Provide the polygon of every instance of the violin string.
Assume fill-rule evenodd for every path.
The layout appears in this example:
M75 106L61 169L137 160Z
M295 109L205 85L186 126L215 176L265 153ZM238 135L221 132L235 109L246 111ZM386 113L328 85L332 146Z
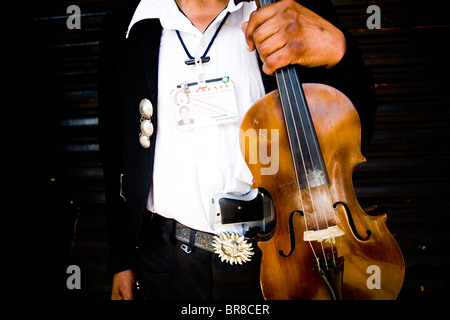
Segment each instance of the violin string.
M317 229L319 230L320 228L318 221L316 206L312 192L310 183L305 164L304 166L305 174L312 207ZM295 68L288 68L288 74L292 88L293 92L298 92L299 89L301 89L298 77L295 72ZM323 202L322 195L320 190L320 186L318 187L320 200L322 207L322 215L324 215L327 228L328 228L328 223L327 218L325 212L325 206ZM320 243L321 250L324 258L324 264L328 270L328 264L326 255L322 240ZM297 97L294 93L295 105L298 114L300 114L300 101L301 97ZM313 164L313 160L311 154L311 149L307 139L305 139L306 146L308 151L309 159ZM302 128L304 136L306 136L305 127L303 120L300 116L300 120L302 124Z
M306 212L304 204L300 186L298 178L298 171L294 158L293 160L294 169L296 176L297 188L299 192L299 195L302 211L305 217L305 231L309 231L308 223L306 220ZM320 270L320 265L319 258L316 253L310 240L309 244L316 261L316 263ZM285 90L287 93L287 87L286 78L284 75L284 70L280 69ZM260 0L260 7L270 4L275 2L274 1L270 1ZM297 143L299 143L298 139L298 135L297 128L294 121L294 128L296 133ZM280 87L280 80L277 75L276 79L279 89ZM289 141L292 141L289 130L287 130ZM286 120L286 113L287 109L283 108L283 112L285 115ZM289 99L289 95L285 97L289 100ZM304 155L301 154L302 160ZM291 105L290 101L289 101L288 105ZM293 117L293 115L291 108L291 113Z
M296 83L297 87L300 88L299 78L295 75L297 74L292 75L290 75L296 71L292 68L288 68L288 74L290 70L291 71L289 75L293 89L294 89L292 80L293 78ZM260 6L262 7L271 4L275 3L277 1L267 0L260 0ZM313 141L317 150L320 150L317 139L314 139ZM328 186L326 187L328 195L331 204L332 203L330 194ZM299 105L297 100L296 102L297 108L297 110L299 110L298 105ZM325 219L328 228L328 219ZM324 204L322 202L322 207L324 208ZM323 208L324 214L325 212L325 208L324 210ZM311 155L310 157L310 158L312 162ZM298 134L297 133L297 138L298 138ZM303 156L302 154L302 158L303 160ZM284 74L283 77L285 77ZM308 148L309 150L309 145ZM297 132L297 128L296 131Z
M305 208L302 195L302 191L298 177L296 163L293 158L294 167L296 172L296 179L300 197L302 208L304 214L305 222L305 230L309 232L308 222L310 218ZM296 143L300 146L299 136L298 131L297 124L294 120L293 110L291 106L292 106L289 95L286 95L287 101L289 108L290 113L292 117L292 123L295 131L295 135ZM312 241L308 241L310 247L313 254L315 258L316 264L320 271L321 267L320 260ZM284 88L286 93L288 92L288 88L287 79L285 75L285 71L281 68L281 75L283 80ZM301 148L299 148L300 153L303 165L303 169L306 173L306 169L305 164L303 153ZM309 188L310 195L310 199L312 199L310 190ZM283 110L287 111L284 107ZM316 224L317 226L317 219ZM289 140L292 141L292 139ZM292 82L291 85L292 87Z
M297 188L299 192L299 196L301 204L302 212L304 213L305 221L305 230L309 232L308 223L306 217L306 212L303 200L302 193L299 182L298 175L297 167L295 162L293 158L293 160L294 170L296 174L296 176ZM283 80L283 84L282 84L285 90L285 92L287 92L287 88L286 79L284 75L284 71L280 68L281 75L281 79L277 74L276 78L278 86L278 88L281 88L281 84L280 81ZM320 270L320 261L318 256L316 253L311 241L308 241L317 264ZM296 132L297 140L297 144L298 142L298 134L295 121L294 123L293 121L294 128ZM289 141L292 141L292 138L290 134L289 130L287 130ZM282 107L284 115L284 116L286 120L286 115L287 109L283 108ZM288 104L290 105L289 96L285 96L288 100ZM292 113L292 108L291 110L291 115ZM303 156L302 154L302 158L303 160ZM282 98L281 101L283 101Z
M295 133L295 137L293 137L290 135L289 130L287 130L289 138L291 145L294 145L294 142L298 145L300 145L299 137L297 127L296 121L292 121L293 126ZM296 175L296 179L299 192L300 192L300 197L302 204L302 209L306 219L306 211L303 204L303 198L301 195L301 188L300 183L298 177L299 177L297 165L295 160L293 156L293 162ZM285 95L286 101L287 106L286 106L282 109L286 112L288 111L286 107L288 107L293 120L294 120L293 115L293 111L291 107L292 103L291 103L289 95ZM283 81L283 85L286 93L288 92L287 79L285 76L285 71L282 69L280 69L281 75ZM301 148L299 150L303 165L303 168L306 173L306 169L304 163L304 157ZM305 223L307 231L308 231L308 223ZM294 138L297 140L293 141ZM287 118L286 116L285 114L285 118Z
M328 185L318 186L317 190L319 191L320 204L321 208L317 207L317 210L321 211L322 216L325 218L325 223L327 228L329 228L327 209L328 206L332 211L336 222L337 221L334 209L332 207L332 202L330 192ZM288 73L294 90L294 81L298 88L300 88L300 83L298 78L293 67L289 71ZM331 253L333 264L336 265L336 260L333 240L329 241ZM311 198L312 203L314 210L314 215L317 215L316 209L316 205L312 197ZM312 160L309 143L306 141L307 146L311 163ZM318 146L318 140L313 138L313 142L317 148ZM297 111L300 113L298 100L296 101ZM325 254L322 241L321 243L322 250ZM328 260L324 254L325 262ZM322 187L324 187L326 191L322 191ZM307 178L308 186L309 188L309 181ZM326 203L326 198L327 196L328 203ZM305 130L304 127L303 125L303 130ZM315 150L321 150L320 149Z
M298 178L298 170L294 159L293 157L294 172L295 170L297 186L299 193L299 197L301 202L302 212L305 212L305 210L302 196L301 195L301 190ZM278 88L281 88L281 85L280 80L282 80L283 80L283 85L285 89L285 92L287 92L287 88L284 76L283 75L282 79L278 76L276 76L276 80L277 82ZM285 120L287 118L286 111L288 111L284 108L282 108L284 115ZM289 141L292 141L292 138L288 129L287 132ZM306 222L305 227L307 232L308 230L308 226ZM294 123L294 127L297 132L295 121ZM280 69L281 75L283 74L283 70ZM283 101L282 97L280 101ZM286 98L289 99L289 97Z
M301 194L301 189L299 184L298 177L297 180L298 188L300 195L301 204L305 217L305 228L308 232L308 223L306 220L306 212L304 208L303 200ZM328 229L328 219L326 218L326 214L325 205L324 205L320 186L319 188L320 196L321 200L323 213L325 214L325 220ZM315 257L318 268L320 269L320 262L311 242L309 240L309 244L313 253ZM331 248L333 261L334 266L336 266L335 253L332 240L330 243ZM260 0L261 7L275 2L276 1L264 0ZM330 191L328 185L326 185L326 193L328 194L329 204L332 204L331 196ZM325 255L325 251L321 241L322 250L324 257L326 265L327 265L327 260ZM300 86L300 84L297 76L294 75L293 77L296 81L298 86ZM298 133L296 125L294 120L294 125L297 138L298 143ZM338 221L336 213L333 208L333 210L335 217L335 221ZM294 168L297 175L297 169L294 160ZM284 84L287 91L287 84L285 79ZM285 78L283 69L282 72L283 78ZM315 213L315 207L313 203L314 215ZM315 139L314 143L318 143L316 139ZM309 187L310 196L311 195L311 191ZM292 108L290 113L293 113ZM306 168L304 168L305 172L306 174ZM298 102L297 104L297 110L298 108ZM303 159L303 153L302 156L302 161ZM316 144L316 148L318 147ZM292 79L291 84L292 86ZM317 218L316 223L317 225Z
M297 82L295 84L297 88L301 88L301 85L299 81L298 77L295 73L295 69L291 68L287 70L291 72L289 72L289 76L292 84L293 91L295 89L293 81ZM327 219L325 206L322 195L321 189L319 186L318 189L320 197L322 209L322 214L325 218L325 222L328 229L329 226L328 223L328 219ZM310 148L308 140L305 140L306 145L308 150L309 158L309 159L313 164L313 160L311 154L311 148ZM320 147L315 143L317 143L317 139L313 139L313 144L314 142L316 150L320 150ZM296 100L296 105L298 114L300 114L300 106L299 108L300 103ZM304 135L306 136L305 127L306 126L302 125ZM309 182L307 173L305 168L305 173L307 178L308 186L309 188ZM299 119L303 122L302 118ZM315 206L314 204L314 208L315 210ZM314 209L315 215L316 213Z
M307 184L307 188L309 193L312 204L312 208L315 216L316 226L319 230L319 225L317 217L315 204L312 196L312 192L305 162L300 142L300 138L295 121L294 121L295 131L296 133L297 143L300 147L300 151L302 160L303 168L306 179ZM290 71L293 69L287 69L287 74L291 88L294 93L296 92L292 78L296 78L295 76L293 77ZM298 116L300 114L299 103L296 95L294 94L294 101ZM306 136L305 127L303 123L303 119L299 116L301 124L301 130L303 131L303 135ZM305 140L311 163L312 163L311 153L308 142L309 141ZM294 110L292 108L293 104L289 100L289 106L292 116L294 120ZM299 87L297 87L297 91L298 90Z
M330 191L328 186L327 184L326 189L327 195L329 199L330 203L332 207L333 213L335 220L336 226L339 226L338 223L339 220L337 215L336 210L333 205L333 204ZM334 266L336 266L336 261L335 256L333 243L330 243L331 248L332 252L333 262ZM337 244L336 247L336 258L338 257L338 253ZM342 237L339 237L339 242L341 238ZM340 241L339 243L341 243ZM342 254L341 255L342 257Z
M303 168L307 182L308 186L308 191L310 195L311 203L317 228L319 230L319 225L317 217L316 207L313 199L312 194L311 188L309 182L303 154L300 147L300 151L303 164ZM297 88L301 88L299 83L298 78L295 74L292 76L291 72L296 72L292 69L288 69L288 74L292 90L296 93L292 79L296 81ZM306 212L304 208L303 198L301 195L301 189L297 178L297 183L300 196L301 203L302 209L304 213L305 219L305 230L308 231L308 225L307 216ZM326 226L329 227L328 222L326 215L326 211L322 196L321 188L319 186L319 195L321 199L322 213L325 217ZM317 266L320 270L320 263L319 259L310 240L309 242L310 246L317 262ZM321 240L320 244L322 251L324 257L325 265L328 269L328 266L326 256L322 241ZM287 93L287 79L283 69L281 70L281 74L283 78L286 91ZM296 123L293 121L294 127L295 132L298 145L300 146L298 132ZM261 0L259 5L264 6L274 2L270 1ZM333 262L335 265L335 260L333 246L334 243L330 242L332 252ZM294 119L293 111L291 101L288 103L292 117ZM295 95L294 94L295 103L298 111L299 111L299 104ZM294 160L293 162L295 171L298 177L297 167ZM307 141L306 141L309 153L310 159L312 162L311 156L310 149ZM327 186L328 195L330 194ZM290 141L292 141L292 137L290 137ZM329 195L330 202L331 203L331 198ZM289 101L289 96L287 96L287 97ZM318 143L315 140L314 143ZM317 144L314 146L317 148ZM289 130L288 133L289 136Z
M317 216L315 204L313 198L309 180L305 163L305 159L301 148L299 134L296 123L297 122L293 121L294 131L295 129L296 141L297 145L300 147L299 149L302 161L304 173L306 178L307 185L307 189L309 193L313 214L317 230L320 229ZM288 79L289 81L289 85L292 92L296 92L294 85L291 78L291 75L288 68L287 76L286 78L285 71L281 69L281 74L283 78L285 86L286 92L288 92ZM293 99L295 100L291 102L289 95L286 94L288 107L293 120L294 120L294 110L292 107L294 101L297 111L299 112L299 102L296 95L294 93ZM322 242L320 243L322 254L324 257L324 264L328 270L328 265L324 248ZM309 216L304 209L305 225L309 224L308 223L307 218ZM318 260L315 250L313 249L313 252L316 258L316 261L320 261ZM304 127L303 125L303 134L305 134ZM320 263L317 263L317 264L320 269ZM310 244L312 249L313 248L312 244ZM299 120L303 123L302 119ZM309 147L307 143L308 149L309 151ZM294 168L295 166L295 160L294 162ZM299 190L301 190L300 187L299 185ZM298 175L297 178L298 181Z
M292 160L294 167L295 175L296 179L295 180L297 183L297 187L301 204L303 215L305 212L305 207L303 203L303 198L301 194L300 182L299 181L297 177L299 176L297 167L296 162L294 158L292 158ZM286 80L283 75L282 77L283 71L284 70L279 70L281 74L277 74L276 78L277 82L278 88L284 87L285 88L285 92L287 92L287 89ZM286 130L287 134L288 134L289 142L291 142L293 138L290 133L289 130ZM287 113L286 115L287 110L283 107L284 118L287 119ZM297 133L296 123L294 122L293 122L294 128ZM308 225L309 224L305 223L305 228L307 232L308 230ZM283 98L281 96L280 98L281 102L283 102ZM285 97L289 100L289 96ZM302 157L303 159L303 154Z
M327 184L323 186L326 194L324 198L321 187L319 187L319 192L322 206L322 210L325 217L327 228L329 227L327 214L328 210L326 210L326 207L330 207L334 220L337 226L338 218L336 212L336 211L333 207L333 200L332 200L329 186ZM291 69L291 73L294 73L292 77L296 83L299 88L301 85L298 78L295 73L295 69ZM319 145L317 144L319 143L318 139L313 139L313 143L315 144L316 150L321 150ZM333 243L331 242L330 244L332 252L333 259L333 263L336 264L335 260ZM328 201L328 205L325 205L325 197L326 197Z

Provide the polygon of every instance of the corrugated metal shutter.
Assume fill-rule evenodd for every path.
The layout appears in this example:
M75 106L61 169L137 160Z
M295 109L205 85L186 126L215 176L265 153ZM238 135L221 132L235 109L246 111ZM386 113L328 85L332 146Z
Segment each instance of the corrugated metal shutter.
M403 251L407 267L404 288L401 293L400 298L432 298L446 290L436 269L449 269L449 260L443 253L448 240L449 202L447 182L450 176L447 166L450 161L448 137L450 133L449 57L447 43L450 25L440 1L430 0L426 2L399 0L388 1L334 0L341 23L353 33L360 45L363 55L375 78L378 106L375 135L372 144L365 153L368 162L356 167L354 179L355 188L362 206L377 204L387 210L388 226L397 239ZM50 297L61 298L104 299L109 297L110 279L106 273L106 259L108 252L106 244L103 179L98 147L97 88L97 75L99 30L103 15L126 2L116 0L52 1L39 1L32 13L32 21L35 64L36 92L32 98L32 107L39 115L43 143L41 149L42 168L37 178L46 196L39 205L43 210L35 226L40 237L36 251L43 277L39 291L47 292ZM66 286L66 267L72 263L80 266L82 273L82 290L68 290ZM69 30L66 26L67 17L66 8L72 4L79 5L81 12L81 30ZM368 30L366 8L373 3L381 8L381 29Z

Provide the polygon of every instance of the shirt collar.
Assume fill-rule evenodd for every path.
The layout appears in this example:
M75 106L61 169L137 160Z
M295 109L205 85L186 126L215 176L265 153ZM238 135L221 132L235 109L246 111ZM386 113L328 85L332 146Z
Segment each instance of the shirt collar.
M147 19L159 19L164 29L185 31L193 33L197 33L199 32L179 9L174 0L141 0L135 11L127 30L126 37L127 37L132 27L139 21ZM216 18L212 25L219 21L221 21L227 12L231 13L237 11L243 6L242 2L236 5L233 0L230 0L227 7Z

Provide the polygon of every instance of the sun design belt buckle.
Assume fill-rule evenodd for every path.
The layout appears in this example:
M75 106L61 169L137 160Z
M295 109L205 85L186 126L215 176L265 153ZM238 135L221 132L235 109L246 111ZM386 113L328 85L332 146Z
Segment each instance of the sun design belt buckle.
M244 236L240 236L234 233L224 233L219 236L215 236L212 245L215 249L215 253L218 254L222 262L230 263L231 265L239 263L241 265L251 260L251 256L254 254L252 246L252 243L248 243Z

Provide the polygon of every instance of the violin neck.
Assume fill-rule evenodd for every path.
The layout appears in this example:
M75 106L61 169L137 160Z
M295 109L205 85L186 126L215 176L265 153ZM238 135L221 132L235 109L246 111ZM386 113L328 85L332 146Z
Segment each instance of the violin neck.
M323 185L328 184L329 180L322 154L309 110L305 97L301 83L296 70L293 66L288 66L276 71L276 77L284 116L290 144L292 156L300 189L312 188ZM256 0L257 7L262 7L276 2L276 0ZM236 5L240 2L251 2L247 0L235 0Z
M301 83L296 70L293 66L287 66L276 71L276 76L283 112L294 164L300 189L312 188L330 183L320 147Z

